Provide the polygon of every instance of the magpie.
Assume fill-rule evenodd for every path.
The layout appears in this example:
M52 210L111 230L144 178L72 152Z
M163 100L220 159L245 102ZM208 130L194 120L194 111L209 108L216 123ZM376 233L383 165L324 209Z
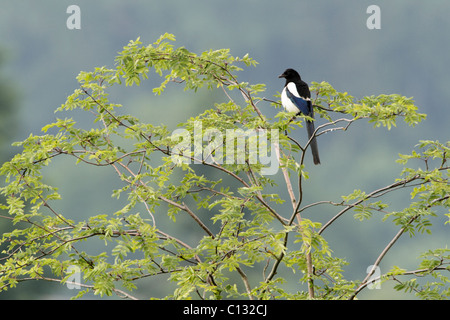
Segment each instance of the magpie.
M296 115L303 114L312 118L314 118L314 113L312 104L310 91L307 83L302 80L299 73L293 69L286 69L278 78L285 78L286 82L281 95L281 101L284 108L287 112L295 112ZM314 121L306 120L306 126L310 143L314 164L316 165L320 164L320 162L317 144L316 137L312 137L315 131Z

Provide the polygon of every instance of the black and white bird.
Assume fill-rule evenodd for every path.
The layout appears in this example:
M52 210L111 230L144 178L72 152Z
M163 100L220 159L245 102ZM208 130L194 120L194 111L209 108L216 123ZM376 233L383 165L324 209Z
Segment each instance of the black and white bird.
M314 113L312 104L310 91L307 83L302 80L299 73L293 69L286 69L278 78L285 78L286 82L281 95L281 101L284 108L287 112L295 112L296 115L303 114L312 118L314 118ZM319 155L316 138L314 135L315 129L314 122L306 119L306 126L314 163L316 165L320 164L320 160Z

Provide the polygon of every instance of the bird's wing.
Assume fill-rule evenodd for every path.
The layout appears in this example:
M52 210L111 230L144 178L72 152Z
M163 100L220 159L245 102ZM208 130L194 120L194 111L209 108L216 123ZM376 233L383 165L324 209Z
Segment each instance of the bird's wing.
M286 94L290 101L305 115L310 115L311 111L311 103L310 98L301 97L298 92L295 83L291 82L287 84L286 89Z

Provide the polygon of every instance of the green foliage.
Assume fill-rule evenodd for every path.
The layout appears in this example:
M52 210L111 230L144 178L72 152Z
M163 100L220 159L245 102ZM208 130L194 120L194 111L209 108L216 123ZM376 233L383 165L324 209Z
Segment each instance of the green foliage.
M425 168L405 168L400 179L385 187L369 193L359 190L342 197L341 203L323 201L304 205L302 201L302 180L311 178L303 159L307 148L288 135L281 134L271 153L278 153L285 186L277 186L274 177L262 174L263 163L250 161L252 154L244 152L243 161L226 161L219 151L221 145L231 145L223 136L215 135L213 149L210 141L196 139L194 134L199 124L211 133L224 133L230 130L243 133L265 129L269 140L277 132L288 132L303 122L303 116L289 123L290 115L282 111L273 119L267 118L257 107L268 100L257 95L265 91L265 85L239 82L236 76L242 65L254 67L257 63L246 55L241 58L231 56L228 49L206 51L199 55L173 45L174 35L166 34L152 44L144 47L139 40L131 41L117 57L115 69L97 68L92 72L81 72L77 78L80 86L57 111L68 113L81 109L92 115L92 128L84 129L72 118L59 119L43 128L41 136L30 135L25 141L14 144L24 149L0 168L6 184L1 190L7 201L0 206L8 211L18 228L1 238L0 290L16 287L19 282L37 279L67 283L73 281L68 267L77 266L82 278L77 298L90 291L101 296L117 295L134 298L131 291L148 278L165 277L177 286L167 299L217 299L234 298L267 299L352 299L369 284L369 277L360 281L344 278L343 271L348 262L334 255L323 232L345 213L352 210L357 220L369 219L379 211L400 230L383 252L390 249L401 234L430 233L432 219L442 214L436 209L449 207L448 169L446 165L449 145L433 141L423 141L411 156L400 155L404 166L412 159L424 161ZM131 115L122 113L123 107L108 100L108 89L123 83L128 86L137 85L149 78L151 69L164 79L153 91L160 96L170 83L183 84L185 90L222 88L229 99L180 124L181 134L174 135L165 126L146 123ZM73 158L76 162L99 168L106 167L121 180L123 187L111 191L112 197L126 200L126 204L114 212L90 216L87 220L70 219L56 209L55 203L68 195L60 195L56 187L45 184L44 169L50 168L55 158ZM353 122L365 119L390 129L401 116L407 124L414 125L424 119L411 99L394 94L366 97L358 101L346 93L337 92L329 83L313 83L314 103L317 113L328 121L317 128L317 136L338 130L347 130ZM448 280L443 271L448 271L448 250L438 249L427 253L417 271L408 271L395 267L383 279L426 273L436 279L419 290L414 279L397 286L398 290L417 291L420 298L448 296ZM160 215L167 215L175 225L181 215L186 215L196 226L191 233L200 234L193 245L183 240L184 234L168 233L158 223ZM409 189L414 202L402 211L388 211L389 206L378 199L387 193ZM305 218L309 208L326 205L340 211L325 224ZM106 249L100 253L79 250L81 243L94 243L98 238ZM288 200L268 190L284 187L290 190ZM287 279L295 276L299 282L295 289L286 285ZM189 135L185 151L178 148L184 133ZM260 270L258 280L246 275L249 269ZM293 192L291 178L299 183L298 195ZM231 91L238 91L243 100L232 98ZM196 152L196 146L206 150L206 156ZM279 107L278 101L271 101L272 106ZM248 151L249 146L245 145L240 151ZM375 261L378 266L384 253ZM254 153L260 157L262 151L258 149ZM286 210L286 204L292 204L292 209Z
M391 279L396 281L395 289L401 291L412 292L422 299L431 300L446 300L450 297L449 278L440 271L449 271L450 254L450 250L446 248L442 248L442 249L430 250L421 255L422 261L417 270L411 271L404 270L394 266L391 271L386 274L385 279ZM419 279L427 276L435 281L429 282L421 283ZM405 281L401 278L412 275L416 277Z

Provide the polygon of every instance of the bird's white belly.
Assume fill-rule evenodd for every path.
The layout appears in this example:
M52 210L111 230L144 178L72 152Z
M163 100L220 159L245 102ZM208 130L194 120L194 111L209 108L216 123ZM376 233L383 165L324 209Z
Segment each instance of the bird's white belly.
M288 97L286 92L286 88L284 88L281 94L281 101L283 106L287 112L295 112L296 114L300 112L300 111L297 107Z

